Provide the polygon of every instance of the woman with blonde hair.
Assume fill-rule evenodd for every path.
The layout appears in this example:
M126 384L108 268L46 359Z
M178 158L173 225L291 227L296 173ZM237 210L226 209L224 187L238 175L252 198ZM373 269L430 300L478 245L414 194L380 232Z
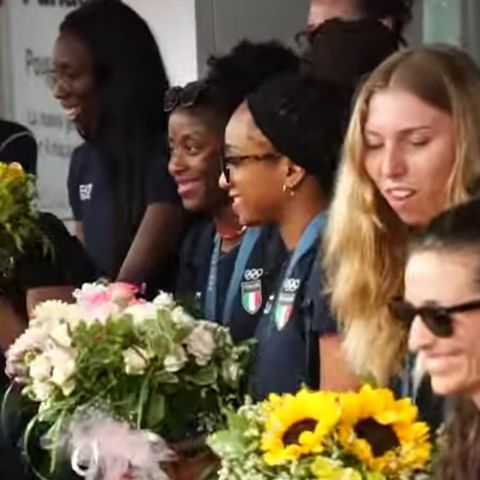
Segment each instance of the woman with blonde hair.
M409 232L425 225L440 212L467 199L475 192L480 176L480 136L477 130L480 124L480 72L468 55L456 48L444 46L428 46L402 50L384 61L368 78L358 94L344 145L344 156L331 209L324 247L324 263L332 300L332 307L343 328L345 349L350 362L358 374L386 385L400 372L405 362L407 333L403 325L393 318L387 306L390 299L403 293L403 274L406 258L406 246Z

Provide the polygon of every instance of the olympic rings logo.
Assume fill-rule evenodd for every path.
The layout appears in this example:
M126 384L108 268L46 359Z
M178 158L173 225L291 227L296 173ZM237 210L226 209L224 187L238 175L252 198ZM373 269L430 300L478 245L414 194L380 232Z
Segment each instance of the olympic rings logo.
M250 281L258 280L263 276L264 270L261 268L257 269L250 269L246 270L244 274L245 280Z
M283 286L284 291L288 293L292 293L297 291L299 289L300 285L300 280L298 279L291 279L291 278L285 280Z

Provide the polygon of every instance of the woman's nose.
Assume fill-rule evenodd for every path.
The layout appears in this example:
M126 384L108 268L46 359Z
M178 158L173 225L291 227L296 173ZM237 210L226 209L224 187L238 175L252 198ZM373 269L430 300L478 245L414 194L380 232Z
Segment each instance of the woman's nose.
M398 145L391 145L386 147L384 152L384 156L382 160L382 173L384 177L389 178L397 178L403 176L407 171L407 165L403 153Z
M434 343L436 338L433 334L425 325L422 319L417 315L414 320L411 326L409 334L408 346L411 351L416 352L430 348Z
M185 169L185 164L183 160L183 158L178 149L172 148L170 151L169 161L168 164L168 168L171 175L173 175L177 174L181 172Z
M65 99L68 95L68 89L65 88L64 82L63 82L59 79L54 79L53 82L52 89L53 95L57 100L61 100Z
M226 177L225 172L221 172L220 175L218 183L220 188L224 190L228 190L230 186L230 182L228 181Z

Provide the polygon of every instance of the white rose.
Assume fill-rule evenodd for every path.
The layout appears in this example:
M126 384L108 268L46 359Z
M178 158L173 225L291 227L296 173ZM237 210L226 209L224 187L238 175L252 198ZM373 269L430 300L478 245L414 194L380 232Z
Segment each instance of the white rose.
M179 371L184 366L188 359L185 351L180 345L176 345L173 351L165 357L164 362L164 366L167 371L173 373Z
M165 292L161 291L153 301L153 304L158 308L170 309L174 307L175 305L174 299L172 294Z
M54 339L57 344L63 347L67 348L72 345L72 341L67 324L63 323L54 326L50 332L50 337Z
M22 358L26 352L36 350L43 350L49 335L48 329L41 327L29 327L13 344L6 353L7 358L11 358L12 360Z
M76 384L75 382L71 377L63 383L60 387L62 391L63 395L67 397L71 395L71 393L74 391Z
M43 382L39 381L33 383L31 388L32 390L33 395L36 401L42 402L46 400L51 393L53 389L53 385L48 382Z
M139 348L130 348L123 352L123 357L125 365L125 372L130 375L138 375L143 374L147 366L148 360L150 357L147 352L143 349Z
M64 387L66 383L70 380L75 371L75 363L73 359L62 364L58 365L53 368L51 379L52 383L53 383L62 388Z
M149 303L139 303L130 306L123 312L132 316L133 321L135 325L138 325L149 319L155 319L157 314L157 309L153 304Z
M29 367L29 374L32 379L40 382L49 379L51 375L52 371L52 364L48 355L44 354L40 354L30 362Z
M182 307L178 306L172 310L171 315L172 321L180 326L189 328L193 328L196 321L191 315L189 315Z
M195 357L197 365L203 366L207 364L210 360L214 350L215 350L215 344L212 332L201 323L199 323L192 331L186 340L187 350Z
M67 320L71 313L71 304L57 300L47 300L37 305L34 310L30 322L30 326L39 326L46 325L63 320Z
M53 371L51 377L51 382L63 389L75 372L75 351L72 349L68 349L57 347L53 347L48 350L48 356L49 356L53 366Z

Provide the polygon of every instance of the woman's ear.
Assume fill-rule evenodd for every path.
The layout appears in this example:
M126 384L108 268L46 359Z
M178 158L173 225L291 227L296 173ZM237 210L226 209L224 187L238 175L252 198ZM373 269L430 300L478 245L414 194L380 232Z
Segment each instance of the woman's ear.
M293 191L297 188L306 176L306 172L304 168L292 162L291 160L287 159L286 168L285 184L287 188Z

